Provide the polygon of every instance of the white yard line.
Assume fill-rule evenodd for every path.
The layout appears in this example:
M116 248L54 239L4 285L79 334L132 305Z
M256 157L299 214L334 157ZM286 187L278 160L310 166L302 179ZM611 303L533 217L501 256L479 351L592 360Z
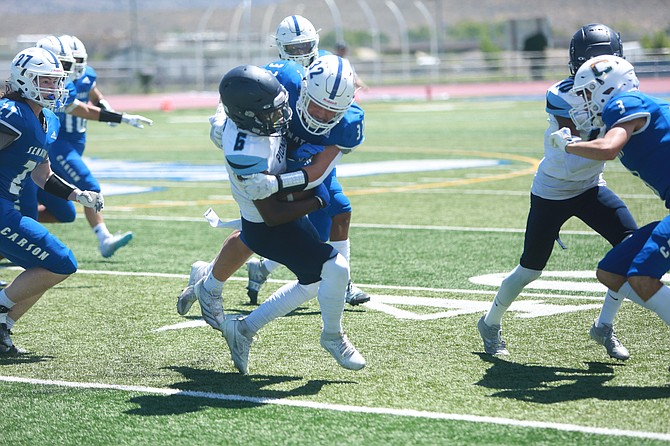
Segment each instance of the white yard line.
M237 395L163 388L95 383L70 382L66 381L33 379L20 377L0 376L0 381L36 385L55 386L79 389L91 389L114 390L170 396L182 396L208 399L243 402L264 405L268 404L275 405L354 413L365 413L381 415L422 418L429 419L459 421L514 426L527 428L550 429L568 432L577 432L598 435L670 441L670 434L593 427L570 424L535 421L519 420L504 418L434 412L416 410L320 403L309 401L286 399L263 398Z

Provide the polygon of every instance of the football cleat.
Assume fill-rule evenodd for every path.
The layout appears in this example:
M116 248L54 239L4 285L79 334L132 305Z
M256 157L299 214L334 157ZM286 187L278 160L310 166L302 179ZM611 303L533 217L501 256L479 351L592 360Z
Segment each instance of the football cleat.
M5 281L0 280L0 289L7 287L9 283Z
M120 233L111 235L101 242L99 247L101 253L104 258L108 258L112 256L117 250L125 246L132 240L133 236L133 232L126 232L122 234Z
M8 328L4 322L0 324L0 358L2 357L15 356L22 353L25 353L25 351L19 349L14 345L10 336L11 332Z
M323 332L321 333L320 342L321 346L333 356L341 367L351 370L359 370L365 367L366 363L365 359L363 357L350 342L345 333L338 333L334 335L327 335Z
M205 290L204 285L205 278L201 278L194 286L194 292L199 302L203 319L214 329L220 330L224 320L223 299L221 295L215 295Z
M225 319L222 325L222 333L227 343L231 353L231 358L233 361L235 367L240 373L244 375L248 374L248 363L251 343L253 342L253 338L250 338L241 333L240 329L241 323L244 317L230 317Z
M595 320L590 329L590 335L593 340L605 347L607 352L610 357L623 361L627 360L630 356L629 352L621 343L617 337L611 324L601 324L601 326L596 326Z
M477 326L479 332L484 344L485 353L492 355L507 355L510 353L506 348L506 343L502 337L501 325L494 325L490 326L485 323L485 315L479 319Z
M356 306L370 301L370 296L359 288L354 286L350 281L346 289L345 298L345 302L352 306Z
M177 312L181 315L186 315L189 311L193 303L197 300L197 296L195 295L194 286L199 280L207 275L207 270L209 263L202 261L196 261L191 266L189 280L186 288L181 293L178 298L177 305Z
M250 303L254 305L258 303L258 293L270 274L264 266L261 259L251 258L246 264L248 272L248 277L247 294L250 299Z

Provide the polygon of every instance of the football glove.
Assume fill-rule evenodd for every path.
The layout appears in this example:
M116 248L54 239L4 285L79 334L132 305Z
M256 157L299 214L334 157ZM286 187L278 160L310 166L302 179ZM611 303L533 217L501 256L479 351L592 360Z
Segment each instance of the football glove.
M583 140L579 137L573 136L569 128L564 127L550 134L550 143L552 147L565 151L567 145L573 143L578 142Z
M244 190L251 200L260 200L266 198L279 191L279 181L275 175L268 175L261 173L256 173L245 178L243 185Z
M79 203L88 208L93 208L96 212L100 212L104 206L104 199L102 193L91 191L81 191L76 194L75 201Z
M227 117L224 110L221 102L219 102L215 114L209 117L209 121L211 126L210 131L210 139L219 149L223 149L222 142L222 138L223 128Z
M124 113L122 115L122 122L137 128L142 129L144 128L144 124L151 126L154 122L152 120L147 118L140 115L132 115Z
M289 157L294 160L298 161L302 161L307 160L311 158L324 150L324 146L317 145L311 144L303 144L294 150L290 152Z

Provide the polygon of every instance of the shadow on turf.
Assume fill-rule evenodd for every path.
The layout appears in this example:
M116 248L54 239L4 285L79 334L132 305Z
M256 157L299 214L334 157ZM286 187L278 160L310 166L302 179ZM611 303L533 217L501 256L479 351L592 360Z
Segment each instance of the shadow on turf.
M207 408L250 408L262 406L262 402L249 401L249 399L283 399L293 397L304 397L318 394L325 385L336 384L348 384L353 382L348 381L310 380L304 384L290 390L275 390L271 388L275 385L293 381L300 382L304 378L287 376L251 375L244 376L237 373L223 373L205 369L198 369L190 367L168 367L168 369L182 374L188 381L174 384L170 386L186 393L166 396L146 395L132 398L128 401L141 406L125 412L129 414L146 416L171 415L194 412ZM191 394L185 392L198 392L202 396Z
M629 401L670 398L670 387L661 387L605 386L606 383L614 378L614 367L621 367L622 363L586 362L587 369L543 366L531 364L519 364L480 352L475 352L481 359L492 364L487 370L483 378L475 384L483 387L502 390L491 395L492 396L542 404L547 404L593 398L609 401Z

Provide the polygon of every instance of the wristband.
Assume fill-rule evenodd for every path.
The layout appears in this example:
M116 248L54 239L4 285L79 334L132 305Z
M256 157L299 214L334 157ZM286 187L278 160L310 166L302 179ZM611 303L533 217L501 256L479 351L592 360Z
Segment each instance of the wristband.
M66 200L68 200L70 195L75 189L75 187L65 181L55 174L52 174L45 183L43 190L59 198Z
M120 113L115 112L107 110L101 108L100 111L99 121L102 122L122 123L122 114Z
M308 184L308 177L307 172L303 169L294 172L284 173L275 177L277 177L279 190L280 191L290 192L303 190Z

